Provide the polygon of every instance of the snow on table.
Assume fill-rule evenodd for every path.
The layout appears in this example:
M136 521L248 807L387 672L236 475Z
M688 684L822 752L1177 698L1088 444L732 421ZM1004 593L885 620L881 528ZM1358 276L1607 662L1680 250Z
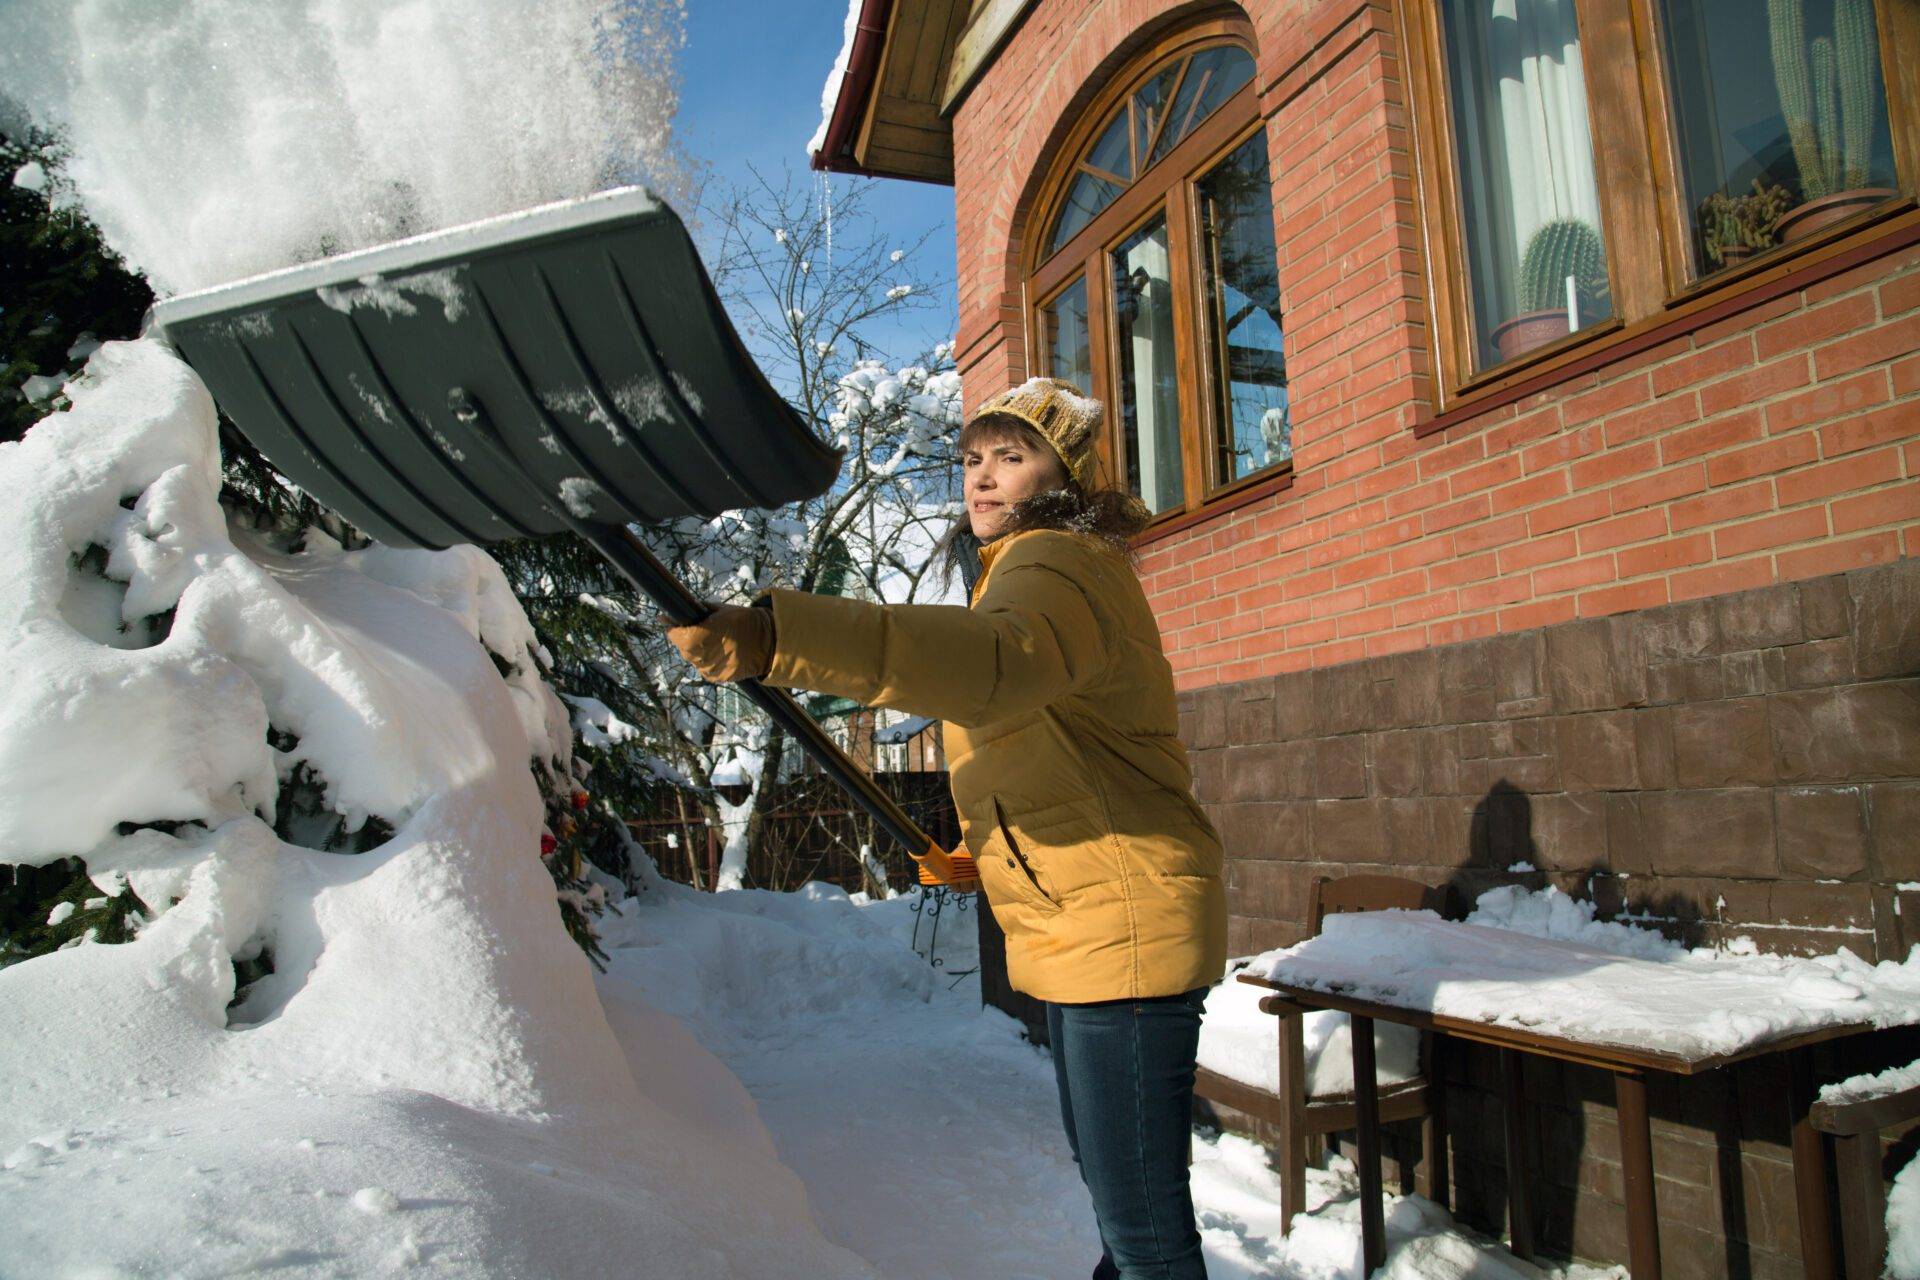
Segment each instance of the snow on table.
M1848 953L1809 959L1684 948L1656 939L1657 947L1626 939L1557 937L1476 923L1447 922L1432 912L1394 910L1330 916L1317 938L1259 957L1251 971L1278 983L1579 1041L1698 1059L1734 1054L1783 1036L1852 1024L1874 1027L1920 1022L1920 952L1903 963L1869 964Z

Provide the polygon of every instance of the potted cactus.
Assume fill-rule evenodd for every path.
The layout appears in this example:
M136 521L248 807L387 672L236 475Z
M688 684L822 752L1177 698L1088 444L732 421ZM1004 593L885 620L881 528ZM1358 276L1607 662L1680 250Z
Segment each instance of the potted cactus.
M1572 327L1567 305L1566 280L1571 276L1575 282L1575 302L1583 318L1602 314L1608 294L1607 262L1600 235L1590 224L1579 218L1557 218L1541 225L1529 239L1520 265L1519 294L1520 313L1496 326L1490 336L1502 362L1567 334Z
M1792 243L1895 194L1889 187L1868 187L1873 141L1881 113L1876 89L1879 53L1875 36L1872 0L1834 0L1834 35L1806 42L1804 0L1767 0L1771 51L1780 103L1803 187L1803 202L1781 217L1777 231L1782 243Z
M1698 214L1706 256L1716 268L1735 266L1757 253L1777 246L1777 223L1792 203L1792 197L1785 187L1773 183L1763 187L1759 177L1754 177L1751 192L1735 196L1719 192L1711 193L1700 203Z

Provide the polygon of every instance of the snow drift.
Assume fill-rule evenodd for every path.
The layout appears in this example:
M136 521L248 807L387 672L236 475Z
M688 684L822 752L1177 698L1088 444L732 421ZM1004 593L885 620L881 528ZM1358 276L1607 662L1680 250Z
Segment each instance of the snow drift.
M197 377L160 345L109 343L68 390L74 405L0 450L0 728L0 851L24 864L80 854L103 887L129 883L154 914L127 945L78 945L0 971L0 1274L55 1274L82 1267L207 1276L263 1267L333 1274L433 1261L462 1274L597 1276L630 1269L637 1245L682 1276L867 1275L866 1267L819 1237L797 1179L778 1162L738 1083L687 1036L651 1045L646 1061L676 1088L643 1090L601 1010L586 959L564 932L538 848L542 803L530 767L565 767L567 715L538 674L530 631L497 566L480 551L345 550L320 538L281 552L223 518L214 409ZM269 824L283 780L298 763L325 781L327 801L353 825L378 817L394 834L367 854L339 854L282 842ZM236 1000L234 959L266 953L274 969Z

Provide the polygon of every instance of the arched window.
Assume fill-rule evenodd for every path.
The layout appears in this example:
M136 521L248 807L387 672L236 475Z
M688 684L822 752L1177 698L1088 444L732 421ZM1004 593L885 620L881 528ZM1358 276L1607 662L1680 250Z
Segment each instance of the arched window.
M1101 93L1069 136L1039 202L1027 285L1031 367L1076 383L1110 405L1107 460L1157 514L1193 509L1219 490L1287 466L1292 453L1266 137L1253 86L1254 60L1235 24L1223 21L1183 31L1148 50Z

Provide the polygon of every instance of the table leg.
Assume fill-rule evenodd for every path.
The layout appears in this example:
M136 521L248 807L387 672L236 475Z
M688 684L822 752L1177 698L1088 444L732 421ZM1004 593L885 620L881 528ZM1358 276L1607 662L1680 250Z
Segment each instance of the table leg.
M1624 1187L1630 1270L1633 1280L1661 1280L1661 1260L1645 1077L1637 1072L1614 1072L1619 1143Z
M1809 1113L1814 1097L1810 1050L1804 1047L1787 1053L1789 1076L1788 1102L1793 1165L1804 1274L1809 1280L1835 1280L1833 1232L1827 1196L1828 1163L1823 1135L1813 1128Z
M1385 1263L1385 1253L1378 1100L1373 1018L1350 1014L1355 1093L1364 1273L1369 1276Z
M1504 1048L1501 1052L1505 1103L1505 1123L1511 1247L1513 1254L1531 1262L1534 1256L1530 1161L1527 1140L1527 1111L1523 1077L1523 1058L1518 1051Z
M1423 1139L1429 1174L1429 1198L1442 1208L1450 1208L1449 1132L1447 1123L1443 1055L1444 1036L1436 1031L1430 1033L1428 1068L1429 1110L1423 1125Z

